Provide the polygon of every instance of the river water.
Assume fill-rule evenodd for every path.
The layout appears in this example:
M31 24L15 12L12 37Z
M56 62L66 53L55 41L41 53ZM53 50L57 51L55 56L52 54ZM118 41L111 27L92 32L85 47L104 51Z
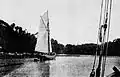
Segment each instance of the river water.
M63 56L59 56L55 58L57 59L55 60L54 60L43 62L34 62L33 59L12 59L14 60L8 59L0 59L0 77L89 77L89 75L91 71L93 63L93 61L94 57L92 56L81 56L77 57L73 56L66 56L68 57ZM120 57L107 57L106 67L105 74L106 75L111 74L109 73L113 72L112 68L113 66L117 66L119 69L120 65Z

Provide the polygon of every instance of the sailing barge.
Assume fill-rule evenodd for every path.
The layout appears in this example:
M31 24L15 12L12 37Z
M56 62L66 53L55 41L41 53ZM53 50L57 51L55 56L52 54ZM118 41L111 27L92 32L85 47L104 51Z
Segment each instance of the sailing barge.
M49 21L48 16L48 12L49 11L45 12L43 16L41 16L39 29L38 33L34 34L31 34L27 32L28 31L22 29L22 27L16 26L15 23L13 23L10 25L2 20L0 20L0 58L36 58L42 60L42 61L55 59L56 53L52 52L50 38ZM37 35L37 38L34 36Z
M35 51L43 53L43 55L41 55L47 59L47 60L51 60L55 59L56 55L56 53L54 52L52 52L52 50L50 38L50 31L49 24L48 11L46 12L41 16L40 17L40 23L38 33L37 39L37 43L35 49Z

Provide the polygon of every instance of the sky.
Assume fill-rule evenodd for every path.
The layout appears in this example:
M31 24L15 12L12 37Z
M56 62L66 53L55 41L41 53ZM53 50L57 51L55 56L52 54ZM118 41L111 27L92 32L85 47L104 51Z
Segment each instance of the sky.
M98 28L100 13L100 8L101 0L0 0L1 4L0 5L0 19L1 19L9 23L10 24L14 22L17 25L23 27L23 29L27 29L28 32L35 33L39 30L38 29L40 22L40 15L41 15L48 10L49 17L50 21L50 27L51 37L55 39L60 43L65 44L75 44L92 43L96 43ZM113 40L120 37L120 25L119 27L120 21L120 8L119 10L120 4L120 0L113 0L112 10L111 19L110 35L109 40Z

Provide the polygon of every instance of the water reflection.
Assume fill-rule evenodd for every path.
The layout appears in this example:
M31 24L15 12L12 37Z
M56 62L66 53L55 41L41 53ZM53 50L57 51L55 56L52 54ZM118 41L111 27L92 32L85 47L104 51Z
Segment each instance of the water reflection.
M13 64L13 65L1 66L0 69L0 77L6 75L12 71L20 67L22 64Z
M48 63L44 62L41 62L37 61L39 62L27 61L29 62L24 62L24 65L20 66L20 68L16 69L4 77L49 77L49 71L50 67L49 66L49 61Z
M48 61L47 63L43 62L44 63L40 63L39 62L38 67L39 72L41 72L41 77L49 77L50 75L50 63Z
M0 59L0 77L1 77L8 74L9 73L14 70L20 67L23 63L21 61L17 62L18 60L17 61L13 60L9 59L11 60L5 59Z
M21 60L19 61L18 59L17 62L17 64L21 63L25 63L23 64L10 66L0 67L1 68L0 71L2 70L2 72L5 72L0 74L0 77L3 76L2 74L6 75L3 77L88 77L92 69L93 62L94 58L93 56L82 56L78 57L56 57L56 60L44 62L33 62L35 61L31 59ZM105 75L107 75L113 72L112 68L113 66L117 66L119 69L120 65L120 57L108 57L107 59L106 66ZM97 58L97 63L98 61L98 56ZM15 65L16 63L15 64L16 61L14 61ZM6 71L11 70L8 72ZM1 65L3 64L1 63L0 63ZM8 65L10 62L9 60L9 62Z

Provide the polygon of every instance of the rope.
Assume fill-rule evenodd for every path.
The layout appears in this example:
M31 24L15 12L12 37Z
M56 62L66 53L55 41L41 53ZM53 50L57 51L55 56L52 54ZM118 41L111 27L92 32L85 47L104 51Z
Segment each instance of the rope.
M107 1L109 0L105 0L105 4L104 13L104 17L103 24L105 24L106 15L107 9Z
M108 41L109 37L110 25L111 13L112 1L113 0L110 0L110 4L109 17L108 28L107 41L107 45L106 50L105 57L103 57L103 66L102 77L104 77L104 73L105 69L106 59L108 48Z
M98 66L96 70L96 77L100 77L101 66L102 58L103 51L104 47L105 33L105 29L104 32L101 44L101 52L100 53ZM104 13L103 24L105 23L106 16L106 12L107 6L106 4L107 0L105 0L105 7L104 5L105 9L104 7ZM103 26L105 25L103 25L101 25Z
M102 51L102 57L103 55L105 46L105 42L106 30L104 32L103 40ZM103 74L103 70L104 71L102 68L102 74ZM105 67L101 67L103 68ZM102 75L101 77L103 77ZM104 57L103 58L104 60ZM103 61L103 63L104 63L104 62Z
M101 53L100 54L98 68L96 70L96 77L100 77L101 68L102 58L104 50L105 42L105 38L107 25L106 22L107 24L108 12L108 2L109 4L108 0L105 0L105 7L104 5L105 9L104 7L104 13L103 26L101 26L105 29L104 30L102 41L101 44L102 42L101 47ZM103 69L102 68L102 70L103 70Z
M94 77L95 75L95 70L96 60L97 56L98 46L97 46L95 56L93 66L91 74L90 72L90 77ZM101 22L102 18L102 14L103 4L103 0L102 0L101 4L100 17L99 26L98 35L99 37L100 32ZM98 45L99 38L97 38L97 45Z
M106 30L107 26L107 20L108 22L108 27L107 40L107 45L105 53L105 56L103 56L102 72L101 77L104 77L104 73L105 69L106 59L108 48L108 44L109 34L110 26L111 12L112 0L110 0L110 3L109 0L105 0L104 16L103 22L104 26L103 24L104 30L102 41L101 43L102 45L101 46L101 50L99 60L98 68L96 70L96 77L100 77L101 64L102 60L102 56L104 51L105 43ZM95 71L94 70L96 62L97 52L98 48L97 46L96 51L93 65L92 73L91 71L90 77L94 77L95 75ZM99 24L99 28L98 35L99 37L101 25L102 15L103 4L103 0L102 0L101 7L100 19ZM98 40L100 39L97 39L97 44L98 46ZM108 11L108 7L110 7L110 8ZM107 19L109 18L109 20ZM109 14L109 17L108 16Z
M96 70L96 77L100 77L101 65L103 52L104 46L105 34L105 30L104 33L102 40L101 49L101 53L99 58L99 62L98 67Z
M106 31L107 25L108 13L108 9L109 1L107 0L105 0L105 4L104 15L104 21L103 19L104 23L103 21L104 26L103 24L104 31L103 36L101 49L102 49L100 57L98 69L101 69L99 68L101 68L102 57L102 55L104 60L103 52L104 54L105 41ZM102 67L102 73L101 76L103 77L104 75L103 71L105 70L103 68L105 67ZM100 73L98 74L98 77L100 77ZM99 70L99 72L101 71ZM103 63L104 63L104 62L103 61Z

